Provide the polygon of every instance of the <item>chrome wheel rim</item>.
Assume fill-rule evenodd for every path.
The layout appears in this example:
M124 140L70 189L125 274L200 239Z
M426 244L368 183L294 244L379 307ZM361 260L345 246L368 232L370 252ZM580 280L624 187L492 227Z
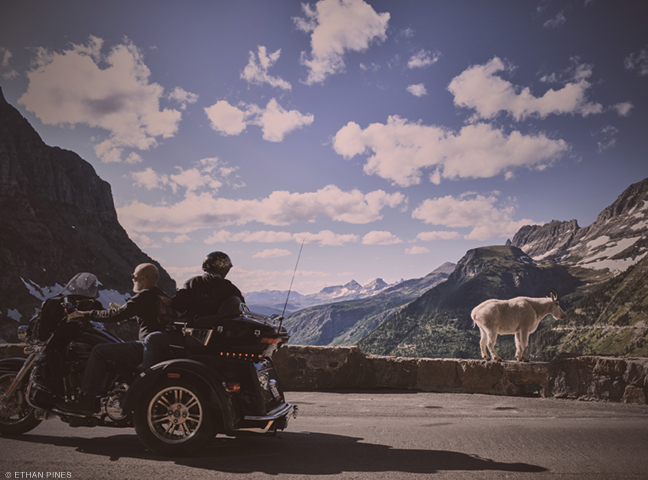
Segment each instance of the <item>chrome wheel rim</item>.
M16 391L12 397L11 401L0 403L0 422L6 424L15 424L19 423L32 412L33 408L24 401L24 395L22 391ZM0 397L1 399L17 375L13 373L0 375Z
M195 436L203 422L204 418L203 406L197 396L189 389L178 386L172 386L155 393L148 406L147 415L148 425L155 437L166 443L172 444L183 443Z

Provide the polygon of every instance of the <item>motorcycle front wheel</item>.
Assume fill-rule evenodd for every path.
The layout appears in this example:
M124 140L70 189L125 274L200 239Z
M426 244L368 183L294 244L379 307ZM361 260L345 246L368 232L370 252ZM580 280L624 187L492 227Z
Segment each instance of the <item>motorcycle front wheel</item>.
M156 386L143 395L134 411L133 419L136 432L145 446L157 453L166 456L182 456L194 453L201 449L210 440L215 437L215 428L206 398L201 391L191 384L187 382L168 380Z
M35 409L28 404L26 400L24 391L16 391L9 400L0 402L0 434L5 435L17 435L28 432L33 429L42 422L35 417ZM2 372L0 375L0 398L2 398L9 387L15 379L17 372Z

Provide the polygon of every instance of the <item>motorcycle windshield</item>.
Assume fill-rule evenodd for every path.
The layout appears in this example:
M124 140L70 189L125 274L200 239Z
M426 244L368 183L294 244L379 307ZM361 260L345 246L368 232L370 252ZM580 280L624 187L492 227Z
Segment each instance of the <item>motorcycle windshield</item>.
M74 276L63 289L61 292L62 295L76 295L94 298L98 297L98 279L94 274L83 272Z

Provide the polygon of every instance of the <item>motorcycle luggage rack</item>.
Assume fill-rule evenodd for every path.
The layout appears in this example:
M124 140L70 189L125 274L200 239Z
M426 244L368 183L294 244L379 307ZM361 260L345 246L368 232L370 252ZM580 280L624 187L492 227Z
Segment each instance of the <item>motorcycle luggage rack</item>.
M240 311L243 315L252 319L258 321L276 328L281 328L284 317L279 315L273 314L272 316L268 317L264 315L252 312L246 304L242 303L239 305Z

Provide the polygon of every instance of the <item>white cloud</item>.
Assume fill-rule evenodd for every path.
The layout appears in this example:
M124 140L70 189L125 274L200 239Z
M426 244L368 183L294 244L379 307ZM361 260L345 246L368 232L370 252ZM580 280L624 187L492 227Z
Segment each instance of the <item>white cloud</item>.
M401 243L403 241L391 233L387 231L373 231L366 234L362 239L362 243L366 245L391 245Z
M615 146L617 138L619 131L616 127L609 125L604 127L592 135L599 138L599 141L597 142L598 152L601 153L606 150Z
M561 26L566 23L567 20L563 12L559 12L555 17L546 21L543 25L546 28L556 28Z
M516 221L512 219L515 209L513 205L499 205L496 192L487 196L471 193L467 193L458 197L448 196L425 200L412 212L412 218L421 220L427 224L441 225L452 228L472 228L471 232L463 238L475 240L486 240L514 235L522 226L538 223L528 219L524 219Z
M232 181L230 178L237 169L236 167L229 167L227 163L220 161L217 157L203 159L196 163L195 167L188 169L184 169L180 166L176 166L178 173L169 175L165 174L159 174L149 167L142 171L136 172L131 172L130 175L134 180L136 186L143 187L149 190L170 187L175 194L181 189L184 189L185 193L193 193L197 191L204 190L217 191L226 182L231 185Z
M168 96L169 99L179 103L182 110L186 110L186 105L196 103L199 97L198 95L186 91L180 87L176 87Z
M143 234L139 234L135 232L129 232L129 235L133 241L142 249L161 248L161 245L153 240L148 236Z
M191 240L189 236L184 234L183 235L179 235L173 238L168 236L163 237L163 241L166 243L186 243L186 242Z
M118 209L120 221L129 231L154 231L184 233L203 228L218 228L230 225L240 225L255 221L268 225L286 225L297 222L312 221L319 217L329 218L336 221L357 224L365 224L382 218L381 212L384 207L395 207L406 201L401 193L389 194L379 189L365 194L357 190L346 192L331 184L315 192L295 193L284 191L274 191L267 198L252 200L217 198L206 192L200 194L189 191L182 200L174 204L150 205L136 201Z
M408 92L417 97L421 97L422 96L427 95L427 91L423 83L419 84L417 84L409 85L406 89Z
M230 105L227 101L222 100L209 107L205 108L205 112L211 123L212 129L224 135L237 135L243 132L247 126L246 119L247 113L234 106Z
M456 133L442 127L421 125L396 116L390 116L386 124L375 123L362 130L358 124L351 122L338 131L334 138L333 146L336 152L348 159L365 153L370 155L364 167L365 173L377 175L401 186L408 186L419 183L424 170L431 170L430 180L437 185L443 178L453 179L464 178L489 178L521 167L543 169L570 149L564 140L552 140L543 134L525 135L515 130L508 135L490 125L485 124L467 125Z
M103 129L110 133L110 137L95 146L95 153L105 162L120 162L124 148L144 150L157 146L159 137L170 138L176 134L181 117L181 111L160 107L160 100L164 98L164 88L157 84L149 82L150 72L143 60L143 55L129 39L116 46L105 56L101 54L103 39L91 36L87 45L74 45L60 53L38 48L33 69L27 73L29 83L27 92L18 100L26 109L36 115L43 123L51 125L68 125L85 124Z
M625 117L629 116L631 111L634 107L634 105L630 102L621 102L623 103L618 103L612 106L612 109L616 111L619 116Z
M410 248L407 248L405 251L406 254L411 255L425 254L430 252L430 250L424 247L418 246L414 246Z
M423 68L432 65L438 61L442 55L438 52L433 53L429 51L422 49L410 58L407 65L408 69L419 68Z
M367 65L363 63L358 64L363 71L368 71L377 72L381 67L377 64L372 62L371 64Z
M624 63L625 68L629 70L638 70L639 75L644 76L648 75L648 46L638 52L631 54L625 58Z
M361 0L321 0L313 6L309 4L302 4L302 9L305 17L297 17L293 19L298 29L305 33L311 34L311 53L302 52L300 63L310 69L305 84L310 85L323 82L329 75L341 72L345 69L344 58L345 53L352 51L359 52L367 50L372 42L376 41L380 42L386 39L387 24L390 17L389 13L378 13L368 4Z
M230 232L226 230L219 230L205 240L205 244L211 244L231 242L260 243L272 243L293 241L299 243L315 243L321 246L340 246L349 243L355 243L359 241L359 237L354 234L336 234L329 230L325 230L315 233L307 232L293 233L273 231L261 231L251 232L247 231L235 233Z
M0 46L0 67L3 69L2 76L4 79L9 80L13 79L19 76L18 72L10 66L10 61L13 55L10 50Z
M204 110L210 120L212 129L224 135L237 135L241 133L250 125L256 125L262 127L263 139L272 142L281 142L286 134L313 123L315 117L310 114L303 114L296 110L285 110L273 97L263 109L254 104L241 104L242 109L231 105L225 101L220 101Z
M258 52L257 56L253 51L249 51L249 62L239 77L250 83L260 85L266 83L272 86L286 90L291 90L291 84L288 82L278 77L274 77L268 74L269 68L273 66L279 58L281 50L278 50L268 55L265 46L258 46Z
M422 232L417 235L416 239L422 241L450 240L458 239L462 237L458 232L454 231L433 231L429 232Z
M503 79L497 74L504 71L509 72L514 68L495 57L484 65L475 65L467 69L451 81L447 89L454 95L454 105L475 110L478 118L491 119L504 111L518 121L534 116L544 118L551 114L580 114L584 116L603 112L601 104L587 102L586 93L591 84L586 80L592 73L590 65L577 65L570 70L575 78L558 91L551 89L541 97L534 96L528 87L517 86ZM554 80L556 76L545 76L544 81Z
M283 249L269 249L259 252L255 253L251 258L273 258L289 256L292 255L290 251Z
M130 164L134 164L141 163L143 160L141 156L135 152L131 152L125 160L126 163Z

